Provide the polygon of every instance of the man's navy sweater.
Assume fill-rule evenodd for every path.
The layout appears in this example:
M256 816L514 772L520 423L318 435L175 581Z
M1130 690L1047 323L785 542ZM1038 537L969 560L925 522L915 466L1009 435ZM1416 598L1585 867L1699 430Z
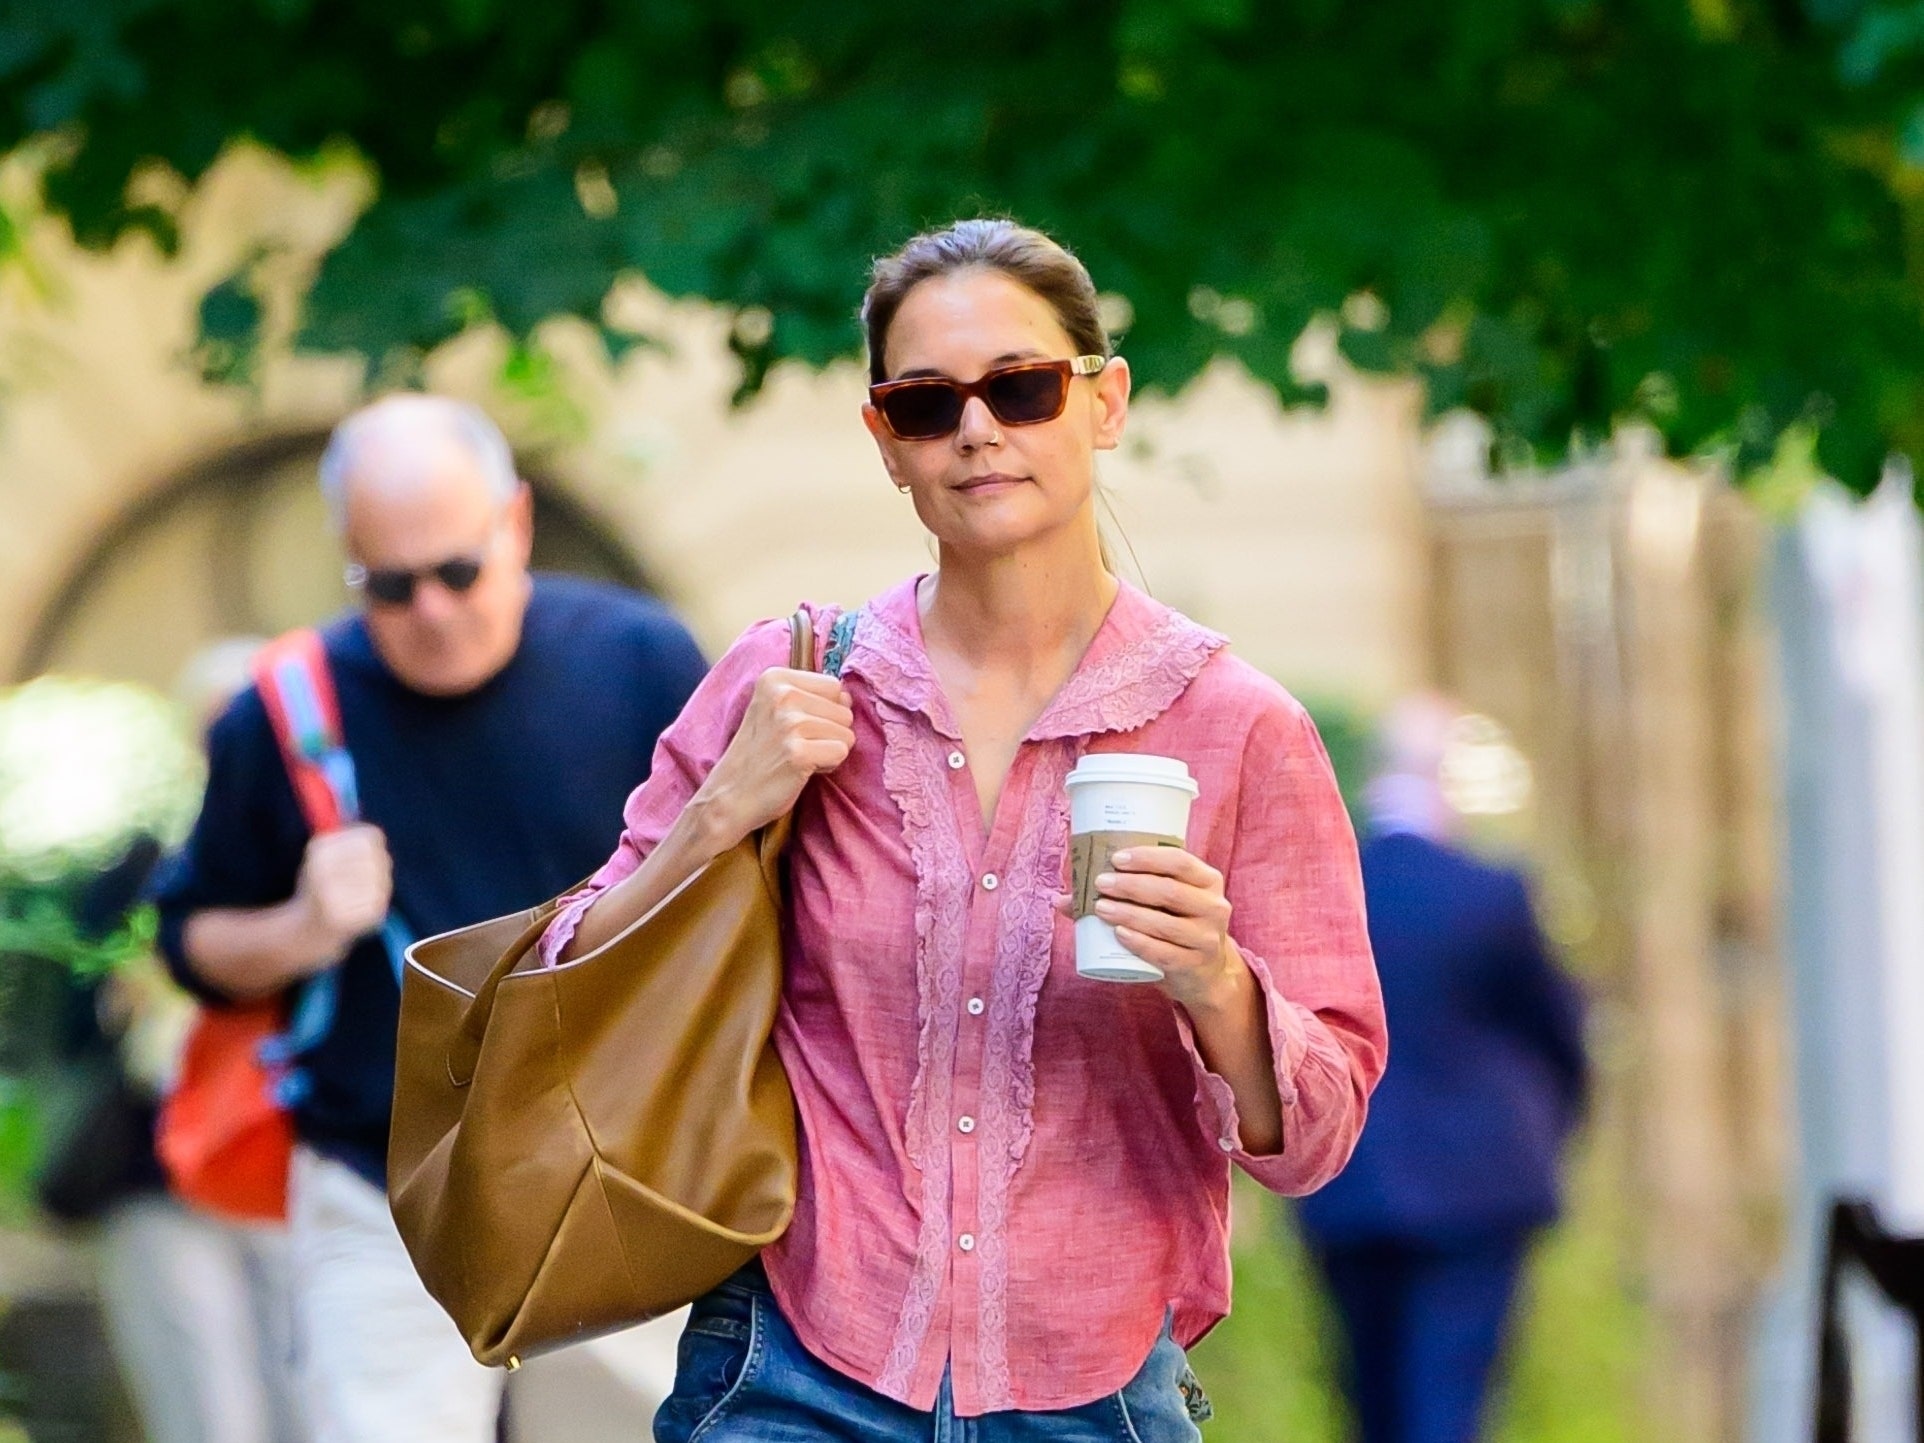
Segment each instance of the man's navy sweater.
M439 699L408 690L383 664L358 613L331 623L323 633L364 818L384 830L394 866L394 909L412 935L420 938L537 904L582 879L608 858L621 831L624 799L646 777L657 736L677 715L706 668L696 644L663 605L599 583L537 576L519 648L503 671L468 695ZM209 775L202 811L188 842L156 880L163 950L176 977L205 1000L220 1000L186 964L181 941L185 919L201 909L260 907L292 896L308 834L257 690L239 695L210 732ZM297 1133L308 1145L383 1183L398 1020L398 991L390 958L377 937L358 942L341 965L338 1010L328 1036L301 1062L311 1089L295 1110Z

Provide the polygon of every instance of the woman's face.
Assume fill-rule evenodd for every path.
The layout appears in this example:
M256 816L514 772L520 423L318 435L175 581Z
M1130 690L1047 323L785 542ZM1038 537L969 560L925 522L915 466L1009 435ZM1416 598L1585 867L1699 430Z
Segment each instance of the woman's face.
M1093 524L1094 453L1118 445L1127 413L1130 375L1119 358L1097 375L1072 379L1064 413L1053 421L1024 425L999 423L979 396L968 399L958 430L946 437L912 442L896 439L871 405L863 413L892 481L910 494L921 521L946 549L998 555L1077 523ZM1046 300L1003 273L971 268L923 281L905 296L886 335L884 358L887 379L934 374L969 383L996 367L1021 361L1071 359L1078 350Z

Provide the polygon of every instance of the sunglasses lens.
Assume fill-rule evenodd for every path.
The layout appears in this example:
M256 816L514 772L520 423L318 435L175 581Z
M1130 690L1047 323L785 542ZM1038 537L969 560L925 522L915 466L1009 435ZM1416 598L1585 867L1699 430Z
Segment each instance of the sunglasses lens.
M472 558L456 558L441 563L433 568L433 573L442 586L452 593L464 593L476 583L482 569L482 563Z
M927 383L905 386L886 394L879 405L891 430L900 439L928 439L949 434L959 426L963 407L961 398L953 387L945 382L933 381Z
M412 601L416 583L414 574L405 570L373 569L366 573L364 587L366 597L379 604L389 606L406 606Z
M991 376L985 387L985 398L996 417L1006 424L1021 425L1051 420L1062 413L1066 397L1067 379L1056 370L1047 368L1023 368Z

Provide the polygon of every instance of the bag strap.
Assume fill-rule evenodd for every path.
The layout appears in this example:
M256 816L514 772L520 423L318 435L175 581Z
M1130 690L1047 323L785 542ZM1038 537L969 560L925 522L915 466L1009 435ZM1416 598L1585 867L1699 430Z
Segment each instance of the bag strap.
M789 669L803 671L815 671L815 636L813 620L805 610L798 609L789 617L791 637Z

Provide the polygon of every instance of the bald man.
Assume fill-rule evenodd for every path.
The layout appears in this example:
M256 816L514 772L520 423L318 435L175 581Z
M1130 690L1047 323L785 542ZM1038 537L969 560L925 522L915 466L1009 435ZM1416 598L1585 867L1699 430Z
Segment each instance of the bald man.
M349 558L346 579L359 605L322 632L365 822L310 837L256 690L244 691L211 730L208 788L194 833L159 885L163 950L181 981L213 1003L286 994L332 969L339 998L328 1034L298 1061L306 1092L294 1110L297 1139L289 1219L304 1399L318 1443L493 1443L501 1375L481 1368L416 1278L389 1217L383 1182L399 1001L393 964L378 935L391 912L413 936L425 936L537 904L597 868L609 849L608 821L647 772L657 735L677 715L705 668L689 634L658 603L605 585L529 574L533 506L502 435L478 408L427 395L392 395L351 416L336 429L319 467L324 501Z

